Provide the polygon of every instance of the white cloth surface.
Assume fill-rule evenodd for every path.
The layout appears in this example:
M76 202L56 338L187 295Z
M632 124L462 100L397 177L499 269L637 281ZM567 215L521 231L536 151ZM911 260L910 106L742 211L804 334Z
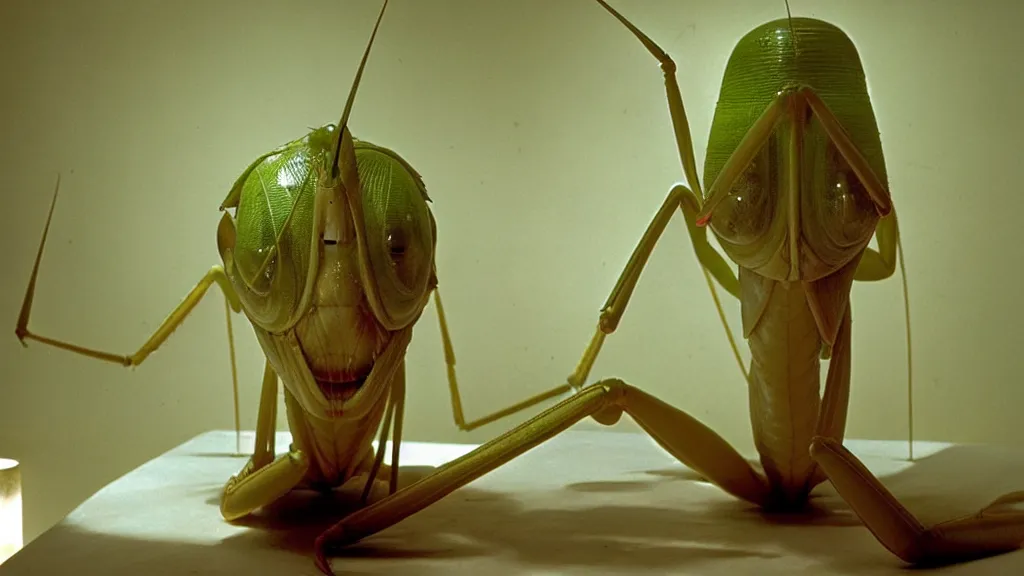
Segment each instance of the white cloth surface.
M818 513L772 518L699 480L645 436L631 433L571 430L454 493L422 511L348 549L332 561L337 574L551 574L852 575L907 574L904 565L881 546L826 483L816 489ZM227 524L218 513L219 494L226 480L243 466L246 458L235 455L235 433L215 430L199 436L154 459L108 485L0 567L0 576L91 574L110 576L217 574L246 576L319 574L312 560L313 539L341 514L300 498L244 524ZM1001 494L1024 489L1024 452L991 446L915 443L915 463L906 462L907 443L847 440L846 444L924 524L973 513ZM425 473L424 466L435 466L470 450L472 446L402 442L402 476ZM1024 575L1024 550L937 570L913 571L944 576ZM278 433L277 451L286 450L291 437ZM252 447L253 436L243 435L243 451Z

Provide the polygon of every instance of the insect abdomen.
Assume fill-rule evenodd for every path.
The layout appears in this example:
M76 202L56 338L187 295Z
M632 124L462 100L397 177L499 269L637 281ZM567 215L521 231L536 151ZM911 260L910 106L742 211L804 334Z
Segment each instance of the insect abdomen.
M760 315L749 336L751 356L749 401L753 436L762 464L774 490L783 503L793 504L802 502L811 487L809 483L816 466L810 456L809 447L816 430L820 404L820 336L801 283L772 282L772 289L764 310ZM754 272L740 275L741 282L753 282Z

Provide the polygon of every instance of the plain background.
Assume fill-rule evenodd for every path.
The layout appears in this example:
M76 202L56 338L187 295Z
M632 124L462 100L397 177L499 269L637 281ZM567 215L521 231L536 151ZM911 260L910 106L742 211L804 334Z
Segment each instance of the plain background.
M0 323L11 330L0 341L0 455L23 461L26 540L36 536L99 488L144 461L205 430L233 427L223 299L215 290L159 351L134 371L34 344L22 349L13 331L58 171L64 180L40 276L31 328L39 333L126 354L135 350L211 265L220 262L214 245L219 204L242 169L257 155L338 117L380 4L369 1L256 2L8 0L0 5L0 168L2 174ZM425 176L439 227L438 269L457 356L466 414L470 419L563 382L587 345L604 302L632 249L673 183L682 180L658 66L633 37L592 0L392 0L377 38L350 123L356 136L397 149ZM848 31L860 50L876 111L907 257L914 341L916 435L920 439L1014 444L1022 438L1020 300L1022 141L1021 4L1008 1L792 1L793 14L827 19ZM620 376L704 420L743 451L752 450L746 393L682 224L675 216L651 259L620 328L608 341L590 378ZM614 4L674 56L700 165L723 68L734 44L749 28L787 14L783 1L620 0ZM899 276L854 287L854 380L847 436L903 440L907 435L906 348ZM452 421L436 317L430 305L408 351L407 440L483 442L537 411L532 410L470 433L458 432ZM263 357L243 317L235 317L244 427L253 426ZM739 305L725 298L733 329L739 329ZM625 418L613 430L637 430Z

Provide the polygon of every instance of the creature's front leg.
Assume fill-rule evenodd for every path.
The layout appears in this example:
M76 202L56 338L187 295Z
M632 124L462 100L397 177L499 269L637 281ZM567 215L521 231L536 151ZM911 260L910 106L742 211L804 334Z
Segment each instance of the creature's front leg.
M293 449L275 459L275 442L278 376L267 360L264 373L253 454L243 469L229 480L225 487L221 502L221 513L226 520L231 521L248 515L256 510L277 500L298 485L305 475L309 467L309 462L305 454L298 450Z

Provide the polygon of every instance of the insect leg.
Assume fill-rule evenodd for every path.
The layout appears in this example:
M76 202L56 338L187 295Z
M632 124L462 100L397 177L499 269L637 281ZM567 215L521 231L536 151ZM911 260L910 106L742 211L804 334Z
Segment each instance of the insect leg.
M214 265L158 328L154 334L132 355L120 355L84 347L61 340L39 335L30 331L28 326L39 269L60 186L59 176L56 186L34 265L31 274L15 332L22 344L27 346L26 340L31 340L94 358L131 367L139 365L169 337L201 300L211 285L215 283L221 288L225 298L227 326L234 398L236 437L237 449L240 450L240 425L237 375L231 318L231 311L238 313L241 309L240 302L221 266Z
M851 360L850 338L851 332L851 310L848 304L841 320L838 332L831 350L831 355L816 427L816 435L839 442L843 442L848 412L851 374L850 370ZM815 486L828 478L820 465L811 484Z
M600 350L606 336L614 332L629 302L643 269L647 262L676 208L681 210L697 257L719 311L729 339L740 365L741 371L745 373L732 335L728 328L716 293L711 282L711 275L732 295L739 299L739 283L730 265L708 242L706 228L697 227L694 220L700 206L693 192L683 184L677 184L671 190L637 245L601 311L597 330L575 370L569 377L569 384L577 389L583 386Z
M466 423L464 417L455 369L455 356L439 291L435 287L434 296L444 350L453 416L454 421L460 430L469 431L490 423L571 391L571 387L564 384L520 402L514 405Z
M599 4L627 28L659 62L663 72L670 115L682 167L689 187L677 186L673 191L681 208L704 275L734 355L745 380L747 375L732 332L728 325L712 280L712 276L730 293L739 298L738 282L732 267L707 243L705 231L696 229L705 227L710 207L703 204L703 195L696 169L691 135L680 90L675 76L676 64L666 52L628 20L612 8L603 0L597 0ZM613 331L630 296L644 264L671 214L668 200L649 227L603 309L600 324L574 373L569 378L570 384L577 388L583 385L606 335ZM751 157L772 129L784 102L778 98L758 123L746 139L749 147L756 142L756 148L748 152ZM744 154L736 155L731 171L723 170L724 175L737 174L749 161L743 162ZM732 182L727 178L722 184L727 188Z
M869 247L865 249L865 253L854 280L863 281L874 281L887 279L894 273L896 266L897 247L900 241L895 209L889 215L880 219L876 227L875 235L878 245L878 250Z
M716 203L721 201L735 180L774 130L792 96L791 92L782 92L769 106L744 137L736 151L730 156L718 177L709 190L711 195L702 207L696 196L688 187L681 184L675 186L642 238L604 307L598 329L576 371L570 377L570 383L575 386L582 386L606 335L614 330L644 266L676 205L682 210L690 237L731 347L741 371L746 379L747 374L712 281L712 276L733 296L740 298L739 284L731 266L707 241L706 227Z
M693 146L689 127L681 95L675 75L676 65L669 55L634 25L611 7L603 0L596 0L600 4L629 30L659 62L664 74L668 102L682 167L688 183L697 193L698 202L702 195L694 158Z
M943 522L927 528L904 507L860 461L839 442L818 436L811 445L811 456L823 467L836 490L851 507L882 545L909 564L938 565L970 560L1016 550L1024 543L1024 510L1012 506L1024 501L1024 492L1010 493L996 500L976 514L962 518Z
M224 488L220 508L222 516L229 521L243 517L260 508L275 501L293 488L303 479L310 462L300 450L292 449L275 459L275 441L277 406L278 377L268 359L265 366L259 407L254 451L248 462L238 474L231 477Z
M331 573L326 558L327 549L348 545L387 528L425 508L454 491L552 438L589 415L605 425L614 424L623 412L630 414L661 446L678 459L737 497L759 504L767 500L769 492L767 481L723 439L712 430L689 415L619 380L606 380L588 387L523 424L466 454L439 467L432 474L397 492L351 514L323 533L316 542L317 562L323 572Z
M881 217L875 232L879 251L867 248L853 278L858 281L875 281L888 278L894 271L898 252L903 288L908 366L908 420L910 457L913 461L913 430L912 357L909 294L905 265L899 233L897 216L892 203L890 192L870 166L833 113L811 87L804 87L797 91L798 96L804 99L840 152L859 178L874 202Z

